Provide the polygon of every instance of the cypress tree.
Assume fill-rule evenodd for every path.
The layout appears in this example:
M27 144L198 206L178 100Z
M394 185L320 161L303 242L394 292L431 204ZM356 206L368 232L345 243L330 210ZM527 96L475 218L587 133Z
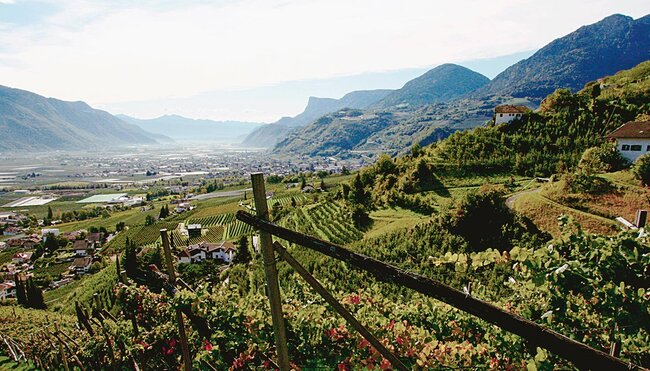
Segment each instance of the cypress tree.
M252 259L250 251L248 247L248 240L246 236L242 236L238 242L238 247L237 252L233 261L235 263L244 264L248 264Z
M136 277L137 273L137 261L136 248L135 243L131 241L127 238L125 249L125 253L124 264L127 275L132 278Z
M17 303L21 305L26 305L27 303L27 294L26 294L24 281L23 281L21 276L17 274L16 273L14 277L15 281L15 284Z

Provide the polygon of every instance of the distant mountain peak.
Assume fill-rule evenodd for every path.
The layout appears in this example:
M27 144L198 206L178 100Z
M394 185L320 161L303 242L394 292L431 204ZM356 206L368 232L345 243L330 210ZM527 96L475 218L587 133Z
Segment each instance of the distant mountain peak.
M445 63L429 70L421 76L407 82L402 88L391 93L376 105L379 108L387 108L399 105L407 105L411 107L417 107L437 103L447 102L477 89L487 84L490 80L481 74L459 65L450 63Z

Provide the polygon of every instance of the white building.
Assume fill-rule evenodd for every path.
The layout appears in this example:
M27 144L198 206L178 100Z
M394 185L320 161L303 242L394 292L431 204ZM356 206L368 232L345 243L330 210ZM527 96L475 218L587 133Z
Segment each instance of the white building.
M188 246L187 248L182 250L178 255L180 263L198 263L210 259L218 259L226 263L231 263L233 260L236 253L236 247L230 242L223 241L219 243L212 243L202 242L198 244Z
M646 121L644 122L629 122L621 126L606 136L610 140L616 142L616 147L622 156L632 162L633 162L640 156L650 152L650 121Z
M4 300L10 298L15 297L16 295L15 285L13 281L8 281L0 283L0 300Z
M495 112L494 121L496 125L509 122L515 119L522 117L526 113L530 111L528 107L524 106L506 105L503 105L495 107Z

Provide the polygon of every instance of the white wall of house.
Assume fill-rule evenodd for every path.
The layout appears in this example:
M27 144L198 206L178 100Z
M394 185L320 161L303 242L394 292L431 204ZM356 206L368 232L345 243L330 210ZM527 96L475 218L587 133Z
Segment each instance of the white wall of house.
M617 149L621 154L625 158L633 162L640 156L650 152L650 138L617 138Z
M500 124L509 122L513 120L522 116L522 113L495 113L495 124Z

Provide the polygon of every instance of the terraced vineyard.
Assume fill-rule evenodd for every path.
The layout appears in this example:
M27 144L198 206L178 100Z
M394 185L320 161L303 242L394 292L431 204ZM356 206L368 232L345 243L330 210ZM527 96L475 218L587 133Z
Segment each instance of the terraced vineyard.
M233 222L235 219L234 213L230 213L226 214L223 214L206 217L193 219L189 219L186 224L201 224L202 227L219 226L219 225L223 226Z
M285 227L303 232L339 244L344 244L359 240L363 237L363 232L356 228L351 220L346 214L345 210L337 203L321 203L314 206L297 209L295 213L282 220L281 224Z
M149 245L157 242L160 238L160 229L166 229L170 231L176 229L178 223L170 222L163 222L161 223L157 223L147 226L142 227L139 231L130 238L135 242L137 246Z
M237 220L232 223L227 225L225 229L224 236L224 240L230 240L238 238L244 235L248 235L255 231L253 227L242 222Z
M291 193L289 194L283 194L277 197L273 197L268 201L269 207L273 207L274 205L279 203L282 206L291 206L293 199L297 203L303 202L308 198L304 194L298 193Z

